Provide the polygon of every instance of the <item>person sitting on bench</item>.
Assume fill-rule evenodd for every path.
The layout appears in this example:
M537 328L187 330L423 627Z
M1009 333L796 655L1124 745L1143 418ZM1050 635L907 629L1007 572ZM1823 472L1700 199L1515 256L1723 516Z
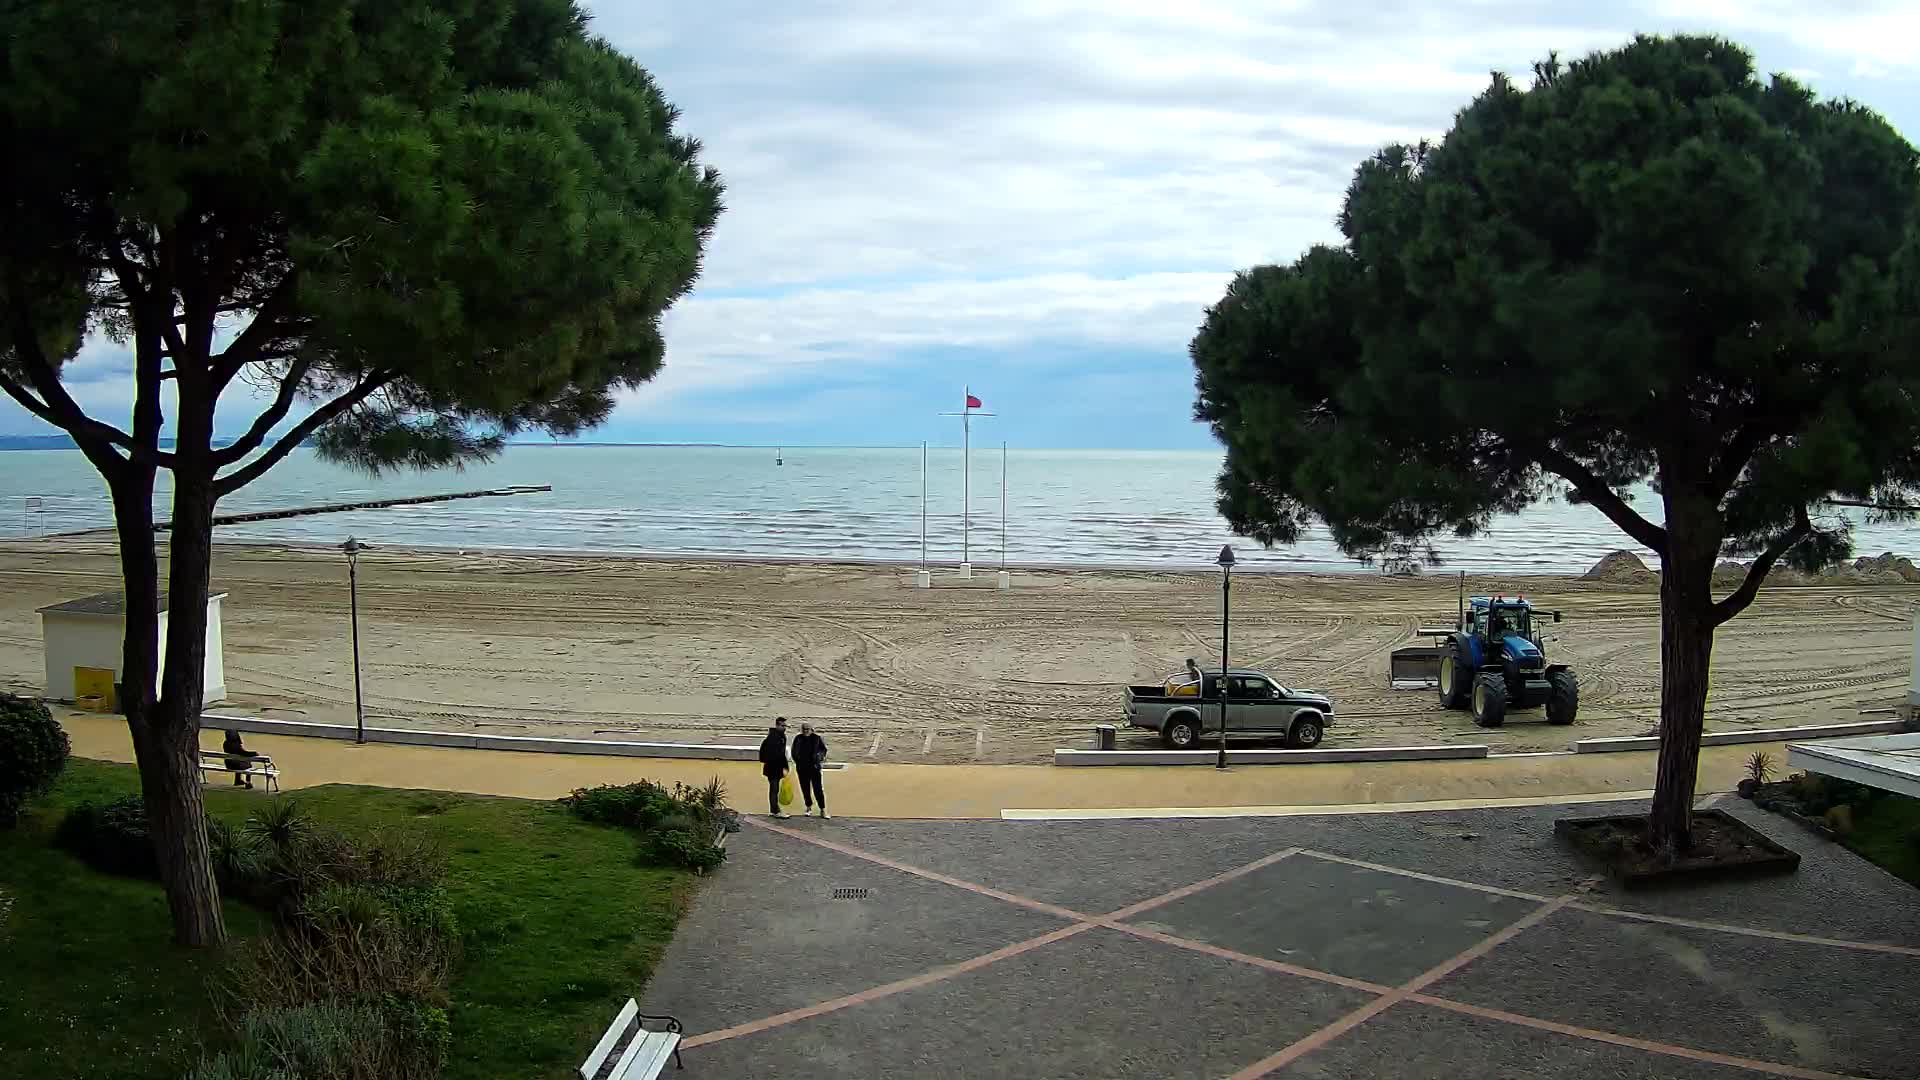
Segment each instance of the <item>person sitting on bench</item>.
M246 770L252 767L256 755L244 747L239 731L228 729L225 734L222 750L225 755L225 765L234 772L234 786L253 787L251 776L246 774Z

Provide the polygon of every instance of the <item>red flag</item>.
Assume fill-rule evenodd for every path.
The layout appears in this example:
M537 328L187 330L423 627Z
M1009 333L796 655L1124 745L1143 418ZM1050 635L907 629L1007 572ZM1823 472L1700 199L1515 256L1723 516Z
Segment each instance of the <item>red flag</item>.
M982 407L982 403L979 398L969 393L966 396L966 408L978 408Z

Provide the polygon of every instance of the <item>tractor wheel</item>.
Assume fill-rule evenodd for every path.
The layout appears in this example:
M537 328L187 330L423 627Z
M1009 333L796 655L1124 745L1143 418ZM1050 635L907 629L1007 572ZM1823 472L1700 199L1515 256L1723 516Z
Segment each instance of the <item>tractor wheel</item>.
M1469 676L1456 655L1448 655L1441 660L1437 681L1440 701L1444 709L1460 709L1467 705Z
M1166 722L1162 732L1163 743L1170 748L1183 750L1192 748L1199 742L1199 725L1197 719L1189 716L1182 716Z
M1548 678L1551 685L1546 704L1546 716L1549 723L1555 725L1569 725L1575 721L1578 707L1578 679L1570 669L1550 672Z
M1472 714L1477 725L1488 728L1503 726L1508 701L1507 687L1504 675L1493 672L1482 672L1475 677L1472 693Z

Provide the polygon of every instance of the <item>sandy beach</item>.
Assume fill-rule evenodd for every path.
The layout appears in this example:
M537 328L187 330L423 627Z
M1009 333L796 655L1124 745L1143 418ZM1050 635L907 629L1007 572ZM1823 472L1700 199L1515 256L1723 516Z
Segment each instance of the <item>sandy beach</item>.
M945 571L932 591L913 590L911 567L675 563L609 557L381 550L361 557L359 609L369 723L567 737L724 739L755 736L774 713L815 722L845 761L1037 763L1056 746L1088 746L1093 723L1118 721L1122 684L1156 679L1192 656L1217 664L1220 586L1216 575L1112 571L1016 571L1011 592L994 591L990 574L962 584ZM1237 576L1233 592L1233 661L1333 695L1340 714L1328 745L1490 742L1497 752L1566 749L1574 738L1646 733L1658 714L1656 589L1549 577L1468 576L1469 591L1523 593L1567 615L1550 633L1549 655L1576 667L1583 690L1579 724L1555 729L1522 712L1495 732L1439 708L1433 692L1387 689L1387 655L1419 626L1445 622L1455 607L1452 576L1274 575ZM1709 729L1857 719L1905 699L1917 585L1771 587L1717 638ZM221 546L213 579L224 592L228 698L213 711L351 723L353 695L345 564L337 552L264 546ZM0 688L38 694L43 678L37 608L117 587L117 564L103 540L72 537L0 544Z

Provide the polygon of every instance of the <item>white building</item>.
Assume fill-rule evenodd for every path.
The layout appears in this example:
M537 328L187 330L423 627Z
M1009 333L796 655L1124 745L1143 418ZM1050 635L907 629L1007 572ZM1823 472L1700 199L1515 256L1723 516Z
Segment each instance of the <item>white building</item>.
M111 671L111 683L121 682L124 629L124 594L116 590L38 609L42 623L47 698L74 703L81 695L80 685L100 679L99 672ZM210 703L226 697L223 656L222 603L226 593L213 593L209 596L203 700ZM165 663L165 643L168 624L168 598L164 592L159 595L158 646L160 662L156 671L156 694Z
M1913 797L1920 797L1920 731L1912 733L1833 740L1821 743L1790 744L1788 748L1788 766ZM1904 717L1910 729L1920 725L1920 622L1915 622L1912 673Z

